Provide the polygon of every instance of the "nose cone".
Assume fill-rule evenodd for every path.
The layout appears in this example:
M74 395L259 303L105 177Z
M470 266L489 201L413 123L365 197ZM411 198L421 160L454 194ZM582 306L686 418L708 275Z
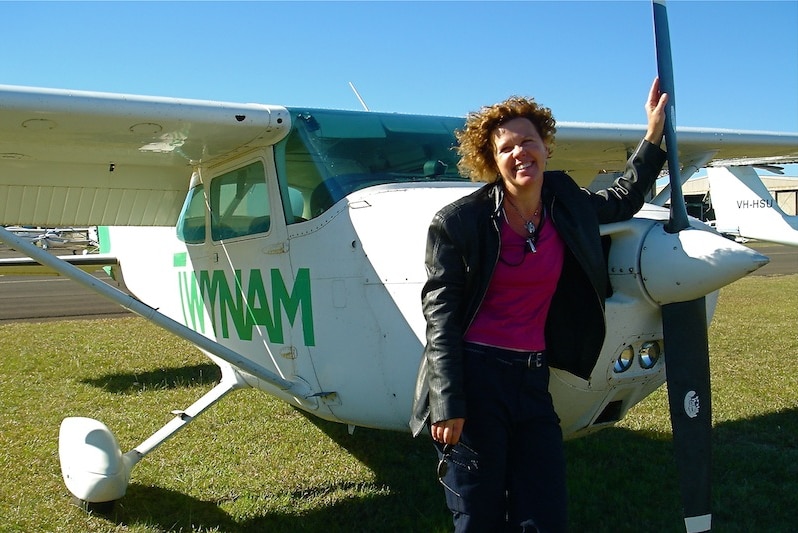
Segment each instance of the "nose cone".
M708 294L743 277L768 263L768 257L713 232L694 228L689 228L674 234L667 233L662 225L656 224L645 238L640 259L641 272L646 290L652 299L660 304L689 301Z

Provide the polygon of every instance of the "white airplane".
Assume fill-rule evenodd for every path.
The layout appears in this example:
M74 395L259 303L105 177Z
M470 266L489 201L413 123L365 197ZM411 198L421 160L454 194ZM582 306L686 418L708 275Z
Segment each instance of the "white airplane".
M715 166L707 168L707 175L710 185L710 200L716 216L715 227L719 232L741 238L772 242L792 246L798 246L798 215L787 215L781 208L767 189L758 174L752 166Z
M44 249L57 248L71 248L75 250L81 249L87 252L98 245L96 234L96 228L49 228L17 226L8 226L6 229L18 236L22 237Z
M437 209L480 186L457 176L453 131L464 123L462 118L281 107L9 86L0 87L0 224L100 225L101 254L58 258L0 228L0 239L48 269L66 275L194 344L222 369L219 384L130 451L123 453L108 426L84 417L66 417L60 429L59 453L65 485L76 498L97 506L124 497L134 465L227 394L243 387L256 387L318 417L349 425L407 432L415 380L426 334L419 293L426 278L423 259L428 224ZM699 221L684 217L685 227L675 227L667 210L648 204L633 220L602 226L612 291L606 298L607 334L601 355L588 381L554 369L550 388L567 438L579 437L614 424L666 380L675 391L678 373L708 381L708 367L695 370L690 361L707 362L706 329L720 288L766 264L767 258L722 236ZM557 150L548 168L564 169L585 185L622 170L628 154L644 135L644 126L559 123ZM707 129L679 129L679 154L684 164L742 157L790 156L798 160L798 134L729 132ZM708 420L709 385L688 387L672 417L675 428L697 417ZM121 291L85 273L101 263L111 265ZM692 465L704 469L709 462L706 453ZM694 445L676 443L677 451Z

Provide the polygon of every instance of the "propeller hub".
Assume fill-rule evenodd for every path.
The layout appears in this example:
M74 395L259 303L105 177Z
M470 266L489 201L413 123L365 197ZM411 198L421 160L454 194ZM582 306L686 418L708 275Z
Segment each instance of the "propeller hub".
M768 263L770 258L711 231L691 227L677 233L668 233L662 224L656 224L646 236L640 256L640 267L645 288L649 296L660 305L693 300L711 293L743 277Z

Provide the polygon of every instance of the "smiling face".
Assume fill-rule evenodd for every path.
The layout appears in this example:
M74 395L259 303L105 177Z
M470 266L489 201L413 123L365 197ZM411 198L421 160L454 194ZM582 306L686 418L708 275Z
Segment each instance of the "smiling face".
M517 197L542 186L543 174L549 151L537 129L529 119L522 117L518 117L509 120L496 128L493 135L494 153L495 162L508 193Z

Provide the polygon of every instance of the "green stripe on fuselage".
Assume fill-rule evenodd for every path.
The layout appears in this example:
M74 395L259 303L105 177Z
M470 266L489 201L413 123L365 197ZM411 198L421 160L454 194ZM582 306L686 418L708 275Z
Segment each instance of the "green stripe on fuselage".
M178 252L173 255L173 267L185 267L187 264L187 252Z

